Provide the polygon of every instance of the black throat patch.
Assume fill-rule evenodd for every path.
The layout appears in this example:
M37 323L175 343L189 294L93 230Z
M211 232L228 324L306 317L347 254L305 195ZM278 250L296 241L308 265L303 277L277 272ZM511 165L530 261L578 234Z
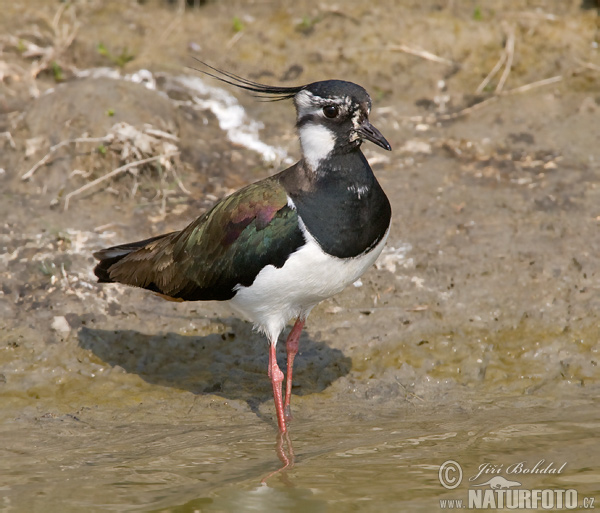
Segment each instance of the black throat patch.
M391 219L391 206L362 152L358 150L350 153L338 155L320 163L318 176L311 182L309 187L294 179L299 177L281 175L282 183L295 204L299 216L305 224L306 228L327 254L340 258L351 258L370 251L381 241L389 227Z

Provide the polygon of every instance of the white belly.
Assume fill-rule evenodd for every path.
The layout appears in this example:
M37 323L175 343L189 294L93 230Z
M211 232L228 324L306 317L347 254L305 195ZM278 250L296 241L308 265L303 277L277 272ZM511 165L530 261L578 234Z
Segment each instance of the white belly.
M316 304L336 294L355 281L376 261L384 246L389 232L389 227L387 232L377 246L367 253L350 259L342 259L326 254L309 234L305 233L307 244L292 254L280 269L270 265L261 270L250 287L239 286L236 295L229 302L232 307L253 322L258 329L266 334L271 343L275 343L279 335L289 320L301 315L305 317Z

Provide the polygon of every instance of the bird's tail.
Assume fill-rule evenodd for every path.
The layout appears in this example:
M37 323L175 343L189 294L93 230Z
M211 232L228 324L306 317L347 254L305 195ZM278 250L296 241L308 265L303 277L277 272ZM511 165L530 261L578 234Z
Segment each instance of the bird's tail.
M174 235L170 233L139 241L125 244L103 249L92 254L99 262L93 270L100 283L109 283L118 282L140 286L136 283L128 283L128 280L123 280L122 277L110 272L115 269L113 266L133 253L150 245L155 246L153 243Z

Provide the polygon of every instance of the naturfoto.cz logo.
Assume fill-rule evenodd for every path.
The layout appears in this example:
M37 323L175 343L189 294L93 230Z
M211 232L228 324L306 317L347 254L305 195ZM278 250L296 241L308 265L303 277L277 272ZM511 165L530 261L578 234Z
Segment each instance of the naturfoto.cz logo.
M479 466L477 472L468 478L467 482L470 487L467 492L467 500L461 499L440 499L440 509L542 509L546 510L557 509L594 509L594 497L587 497L579 498L577 490L573 489L532 489L522 488L522 478L526 476L557 474L563 473L567 463L556 464L542 459L530 466L526 461L517 462L509 465L484 463ZM463 469L459 463L453 460L448 460L441 465L438 472L438 477L442 486L449 490L455 490L463 481ZM505 478L502 474L509 476Z

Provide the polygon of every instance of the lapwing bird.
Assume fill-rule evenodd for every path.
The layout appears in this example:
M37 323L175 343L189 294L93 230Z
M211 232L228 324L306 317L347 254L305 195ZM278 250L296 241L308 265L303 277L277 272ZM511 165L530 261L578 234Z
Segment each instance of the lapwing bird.
M387 150L392 150L384 136L369 122L371 99L365 89L354 83L338 80L326 80L295 87L277 87L260 84L202 63L212 71L199 71L221 81L255 93L264 99L277 100L292 99L295 105L302 157L296 164L272 176L247 186L220 201L210 210L182 230L140 241L104 249L93 255L100 261L93 270L101 283L116 282L151 290L169 299L192 301L216 300L228 302L235 311L252 321L257 329L265 334L270 344L268 374L272 384L279 431L285 434L291 417L290 404L294 358L298 351L300 333L311 310L320 302L338 293L365 273L382 252L391 224L391 206L360 148L365 139ZM285 399L282 392L284 376L276 360L276 344L287 323L293 319L295 323L287 339L287 373Z

